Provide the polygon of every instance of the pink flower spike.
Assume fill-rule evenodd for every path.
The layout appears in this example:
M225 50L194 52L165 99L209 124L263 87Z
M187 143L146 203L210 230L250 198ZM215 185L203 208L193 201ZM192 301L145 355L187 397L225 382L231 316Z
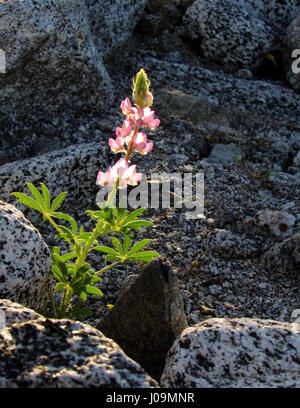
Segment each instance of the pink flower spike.
M129 121L125 120L122 126L122 128L117 127L116 132L117 137L121 137L124 138L131 134L132 132L132 127Z
M110 138L108 143L113 153L120 153L125 151L124 144L124 142L122 138L121 137L117 137L116 140Z

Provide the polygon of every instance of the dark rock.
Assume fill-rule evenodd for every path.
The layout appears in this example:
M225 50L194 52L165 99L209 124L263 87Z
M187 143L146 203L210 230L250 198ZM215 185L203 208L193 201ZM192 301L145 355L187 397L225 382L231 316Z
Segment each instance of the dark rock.
M274 273L288 274L295 273L300 279L300 232L291 237L286 239L280 243L276 244L267 251L264 255L264 264L266 269Z
M291 85L296 91L300 92L300 71L299 73L300 64L299 60L300 54L295 51L300 49L300 16L298 16L290 25L287 30L283 45L283 54L285 69L288 81Z
M159 260L155 260L148 265L129 287L127 291L120 297L115 305L100 323L99 328L106 336L114 339L127 354L141 365L153 378L158 379L163 371L166 355L175 339L187 325L186 319L183 308L183 303L179 291L177 279L169 265Z

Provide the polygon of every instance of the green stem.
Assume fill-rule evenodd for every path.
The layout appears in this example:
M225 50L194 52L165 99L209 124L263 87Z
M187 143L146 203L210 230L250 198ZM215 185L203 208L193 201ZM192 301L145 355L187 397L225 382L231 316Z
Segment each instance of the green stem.
M121 263L120 261L116 261L116 262L112 264L107 266L96 272L95 271L95 275L99 275L114 267L115 267Z
M60 306L60 310L59 317L62 318L64 317L65 313L65 303L67 292L67 288L65 288L64 291Z
M52 216L46 216L47 219L55 229L56 229L60 236L64 235L63 234L63 231L61 229L55 222L51 217ZM65 237L63 239L67 242L73 251L74 251L74 247L72 243L69 238Z
M75 276L78 270L83 264L92 246L99 235L99 230L101 226L102 224L103 226L103 221L101 218L97 223L90 238L86 244L86 245L80 256L78 258L76 263L74 275L75 273ZM112 203L116 196L117 191L119 186L119 181L118 179L110 194L108 198L105 207L110 207Z

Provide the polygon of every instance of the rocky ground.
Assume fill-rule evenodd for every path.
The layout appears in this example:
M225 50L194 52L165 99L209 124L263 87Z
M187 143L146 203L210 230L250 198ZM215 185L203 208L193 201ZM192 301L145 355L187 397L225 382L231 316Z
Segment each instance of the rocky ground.
M111 101L103 97L101 108L87 112L80 105L74 117L51 110L51 120L41 120L44 110L38 110L32 118L14 116L15 122L7 123L6 108L2 111L2 165L0 169L0 199L14 204L11 192L22 188L25 180L45 182L53 193L68 189L70 197L66 207L83 223L90 226L83 214L87 207L95 207L97 169L105 170L115 159L104 144L123 120L119 105L124 96L130 96L132 78L141 67L145 68L151 80L156 114L161 120L161 126L148 137L154 141L153 153L145 158L136 157L134 161L145 174L169 172L167 173L205 172L204 218L188 220L184 209L149 209L145 216L154 223L154 228L142 232L140 236L154 238L151 247L168 259L177 277L189 327L209 318L238 318L269 319L281 322L293 322L292 312L300 307L300 97L295 80L290 81L284 70L282 46L292 43L284 39L287 26L300 14L297 2L287 1L287 9L283 6L279 25L276 15L267 8L250 12L252 1L245 1L252 17L250 28L258 27L256 34L265 33L263 48L254 34L245 60L235 52L231 53L232 43L226 43L225 54L217 52L218 44L203 40L199 49L199 38L213 38L211 25L203 26L189 20L194 13L185 11L192 1L171 1L161 2L152 0L138 18L133 35L127 35L126 41L108 48L100 54L109 78L109 85L114 92ZM94 313L85 320L96 328L107 311L106 304L115 304L119 291L126 276L136 273L138 269L121 267L103 274L100 284L105 298L89 300ZM38 227L50 248L54 245L53 233L30 212L25 215ZM234 13L236 28L243 24L244 12L237 14L242 1L233 1L234 5L227 13ZM21 141L18 128L26 122L26 140ZM165 373L164 384L175 386L170 373ZM15 134L15 144L10 144L10 134ZM100 265L102 260L95 256L93 262ZM222 39L224 45L234 30ZM198 14L201 1L196 1ZM260 328L260 323L252 320Z

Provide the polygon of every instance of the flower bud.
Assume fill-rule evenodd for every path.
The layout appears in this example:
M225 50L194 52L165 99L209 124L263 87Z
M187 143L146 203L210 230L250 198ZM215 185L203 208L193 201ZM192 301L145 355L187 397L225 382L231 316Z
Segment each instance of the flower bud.
M149 89L150 85L150 82L144 69L141 69L136 76L135 80L133 82L133 101L137 108L139 109L143 109L151 106L153 102L153 96Z

